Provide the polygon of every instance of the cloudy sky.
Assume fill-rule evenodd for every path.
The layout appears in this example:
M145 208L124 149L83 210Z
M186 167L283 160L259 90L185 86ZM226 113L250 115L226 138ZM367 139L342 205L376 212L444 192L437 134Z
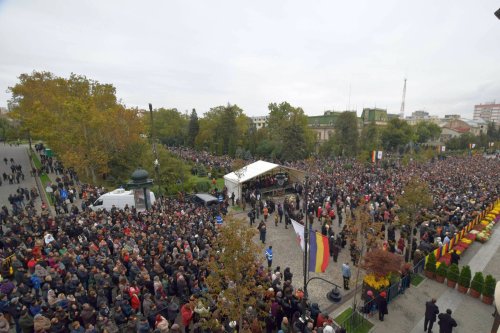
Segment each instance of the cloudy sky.
M146 108L149 101L156 107L175 107L182 111L195 107L201 114L211 107L228 103L237 104L250 116L267 114L267 103L286 101L302 107L308 115L322 114L324 110L357 109L359 115L363 107L383 107L394 113L399 113L402 98L403 80L407 76L406 114L422 109L438 116L455 112L471 118L474 104L500 99L500 21L493 14L500 4L497 0L426 0L412 1L390 0L315 1L255 0L250 1L228 0L131 1L117 0L74 1L70 0L0 0L0 106L6 106L10 94L5 90L16 83L19 74L39 70L48 70L60 76L67 76L72 72L116 86L118 96L125 105Z

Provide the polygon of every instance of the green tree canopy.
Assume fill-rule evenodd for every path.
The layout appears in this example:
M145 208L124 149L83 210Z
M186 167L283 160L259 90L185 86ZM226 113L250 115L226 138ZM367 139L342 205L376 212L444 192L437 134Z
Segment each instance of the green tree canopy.
M188 121L187 117L176 109L170 109L160 108L153 113L154 121L154 132L157 139L161 142L169 146L182 145L186 144L187 137ZM150 123L146 121L149 128Z
M194 147L195 140L199 132L200 128L200 127L196 110L193 108L190 116L188 130L188 137L187 142L190 147Z
M432 122L428 122L427 121L423 122L419 122L417 125L416 124L414 129L417 143L425 143L429 141L437 140L439 137L441 133L442 129L436 124Z
M268 107L269 108L268 133L270 141L273 142L274 148L272 155L283 160L294 160L306 158L314 145L314 133L308 128L307 121L307 117L304 112L300 107L293 107L287 102L283 102L279 104L270 103Z
M356 156L358 152L358 140L359 136L358 127L358 120L355 112L346 111L341 113L337 118L334 125L335 132L334 133L335 142L337 153L337 155L344 156Z
M412 126L405 121L398 118L393 118L388 122L387 126L383 129L381 139L383 147L387 150L393 151L406 145L414 140L414 132Z

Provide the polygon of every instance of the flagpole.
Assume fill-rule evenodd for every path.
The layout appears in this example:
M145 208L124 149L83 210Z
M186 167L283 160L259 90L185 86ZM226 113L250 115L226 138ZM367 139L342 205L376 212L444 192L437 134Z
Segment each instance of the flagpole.
M305 177L304 198L304 202L303 206L304 212L304 248L303 271L303 285L304 297L307 297L307 285L308 263L308 252L309 234L307 210L308 208L307 199L308 201L308 180L309 176L307 174Z

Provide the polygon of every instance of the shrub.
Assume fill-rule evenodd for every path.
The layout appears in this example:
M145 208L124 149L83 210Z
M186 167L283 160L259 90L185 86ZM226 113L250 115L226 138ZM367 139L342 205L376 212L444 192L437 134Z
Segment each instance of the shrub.
M471 282L471 289L476 290L474 291L480 292L483 290L484 280L483 274L480 272L476 272Z
M458 283L461 286L467 288L469 288L471 280L471 271L469 266L467 265L463 267L460 273L460 275Z
M459 278L460 274L460 270L457 264L452 264L449 268L447 274L447 279L450 281L457 282Z
M492 297L494 295L496 284L496 280L492 275L488 274L485 279L484 282L483 286L482 293L484 296Z
M438 268L437 267L436 273L438 276L445 277L447 276L448 266L447 266L443 263L441 263Z
M199 192L208 192L210 189L210 182L206 180L201 180L196 183L196 190Z
M425 270L429 272L434 273L436 272L436 258L433 251L428 256L427 261L425 265Z

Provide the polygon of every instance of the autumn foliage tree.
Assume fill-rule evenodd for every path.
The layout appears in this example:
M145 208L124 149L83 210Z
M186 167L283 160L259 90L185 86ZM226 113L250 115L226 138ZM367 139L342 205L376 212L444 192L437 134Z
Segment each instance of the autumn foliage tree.
M398 197L397 202L400 207L398 214L400 220L402 224L406 224L410 226L409 252L408 261L410 261L412 252L414 250L412 247L413 243L411 240L417 223L421 217L422 210L431 207L433 203L433 199L429 189L428 184L417 177L413 178L404 186L403 193Z
M227 318L231 321L236 321L241 324L246 310L250 306L257 310L258 301L262 299L264 290L263 285L263 276L258 274L258 270L264 257L264 250L261 245L257 244L253 239L256 234L256 228L251 228L243 220L232 218L228 216L222 226L216 243L213 247L211 253L212 258L210 266L210 274L207 279L210 294L217 307L217 311L213 313L210 322L212 327L216 327L221 318Z
M403 262L402 257L388 251L385 251L379 248L369 251L365 256L361 267L366 270L368 274L374 274L378 278L382 277L386 277L390 273L396 273L400 271Z
M12 94L12 98L9 102L13 118L18 119L22 128L29 131L33 137L45 141L65 164L68 167L72 167L81 174L91 178L93 182L97 181L98 176L111 173L110 164L112 160L120 159L122 155L130 154L131 150L140 140L140 135L143 129L142 123L135 110L130 110L126 108L117 101L115 87L109 84L103 84L79 75L71 74L69 78L58 77L50 72L36 72L20 75L18 83L9 89Z

